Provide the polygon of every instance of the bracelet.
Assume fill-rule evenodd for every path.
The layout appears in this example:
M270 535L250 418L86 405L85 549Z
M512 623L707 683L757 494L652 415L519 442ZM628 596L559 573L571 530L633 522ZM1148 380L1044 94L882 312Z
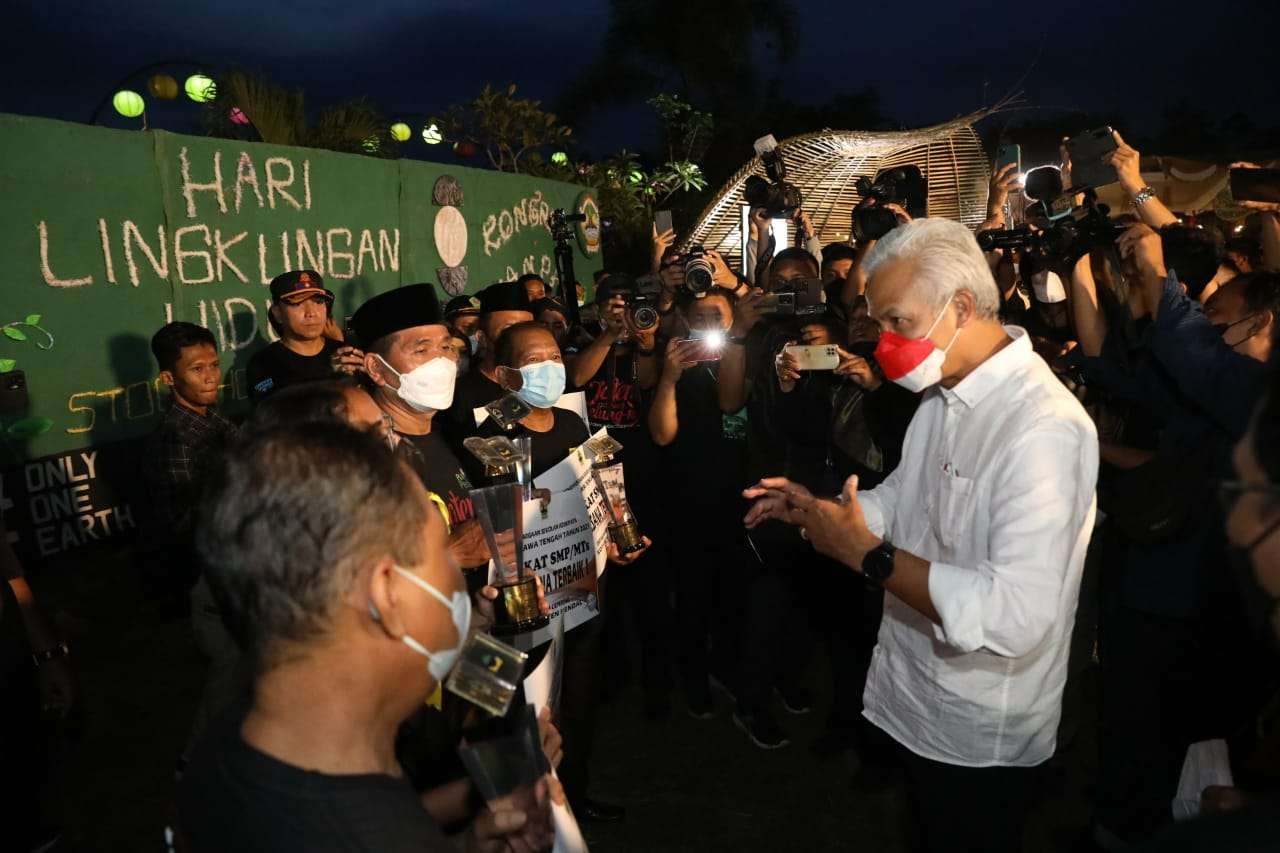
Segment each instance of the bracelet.
M1156 197L1157 193L1151 186L1144 186L1135 194L1132 200L1133 207L1139 207Z
M33 652L32 656L34 664L38 667L56 659L64 659L69 657L69 649L66 643L62 642L54 646L38 651Z

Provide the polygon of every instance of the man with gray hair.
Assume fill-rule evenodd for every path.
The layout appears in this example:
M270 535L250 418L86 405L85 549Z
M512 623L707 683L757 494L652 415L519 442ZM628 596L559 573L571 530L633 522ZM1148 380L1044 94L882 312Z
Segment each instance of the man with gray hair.
M1017 851L1035 788L1035 769L1053 755L1081 573L1094 519L1098 448L1095 428L1082 407L1033 351L1026 330L998 323L999 292L974 237L962 224L942 219L923 219L898 227L877 243L867 260L869 312L883 330L875 354L887 378L925 395L906 433L901 464L878 488L860 494L852 477L839 498L825 501L786 479L765 479L745 493L758 500L745 518L749 527L774 517L797 525L813 546L886 589L883 618L864 695L865 717L897 742L908 771L927 850Z

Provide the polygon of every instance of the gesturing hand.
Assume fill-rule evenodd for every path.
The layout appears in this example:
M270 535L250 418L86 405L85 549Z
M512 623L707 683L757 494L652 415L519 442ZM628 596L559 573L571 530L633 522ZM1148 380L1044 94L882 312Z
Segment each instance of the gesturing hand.
M987 211L989 220L999 218L1003 221L1003 208L1012 189L1016 187L1022 175L1016 171L1017 163L1007 163L993 174L990 181Z

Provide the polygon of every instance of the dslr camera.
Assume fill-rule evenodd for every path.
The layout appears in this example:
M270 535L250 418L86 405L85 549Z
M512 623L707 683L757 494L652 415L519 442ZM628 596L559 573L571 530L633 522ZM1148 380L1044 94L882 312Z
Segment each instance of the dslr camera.
M646 277L637 281L635 292L626 297L625 319L628 327L636 331L647 331L656 327L660 321L659 302L661 291L661 284Z
M683 257L684 283L684 289L695 297L701 297L712 290L715 285L713 279L714 269L704 247L700 245L693 245Z
M553 240L560 241L566 241L574 239L574 233L573 229L574 223L586 221L585 214L580 212L570 213L560 207L553 210L548 218L548 224Z
M753 208L762 208L769 219L788 217L803 205L803 196L799 188L786 180L786 169L780 148L772 135L767 135L755 141L754 147L765 168L768 179L753 175L747 178L743 188L744 201Z
M881 238L898 225L897 215L884 205L896 204L909 212L912 217L924 216L927 208L927 182L918 166L907 165L879 171L873 180L862 176L856 179L855 186L862 199L852 212L852 230L854 238L860 243ZM868 204L868 199L874 200L874 205Z
M1054 166L1041 166L1029 171L1026 176L1024 194L1036 204L1028 208L1027 216L1047 227L1036 228L1026 225L1010 230L996 230L979 232L976 239L984 252L996 249L1022 249L1050 264L1074 261L1093 250L1112 247L1126 227L1111 220L1109 206L1098 202L1093 188L1089 186L1064 189L1060 170ZM1083 192L1085 202L1077 207L1074 203L1074 196Z

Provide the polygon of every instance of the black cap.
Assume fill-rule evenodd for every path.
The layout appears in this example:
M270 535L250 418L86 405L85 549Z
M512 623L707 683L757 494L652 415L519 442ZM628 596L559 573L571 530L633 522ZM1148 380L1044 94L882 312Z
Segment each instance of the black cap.
M431 283L417 283L403 286L374 296L362 304L351 317L348 325L358 338L360 347L370 349L382 338L400 330L422 326L444 324L440 303L434 287Z
M481 304L478 298L473 295L460 295L452 298L445 306L444 315L447 318L451 318L457 315L464 314L479 314L481 309Z
M273 301L283 301L294 302L311 295L320 294L325 296L331 303L334 299L334 294L325 288L323 279L315 270L288 271L277 276L271 281L270 288Z
M488 314L498 311L530 311L531 307L524 287L514 282L506 282L491 285L479 292L480 309L482 314Z

